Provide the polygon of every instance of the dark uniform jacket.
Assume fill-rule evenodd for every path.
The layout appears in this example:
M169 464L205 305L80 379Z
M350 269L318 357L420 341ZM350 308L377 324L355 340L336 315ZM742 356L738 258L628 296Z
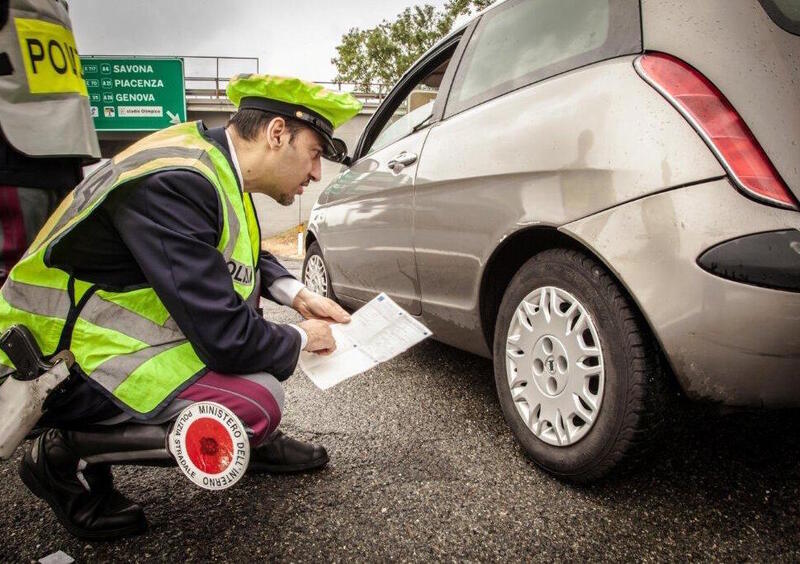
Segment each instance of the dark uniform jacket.
M77 185L82 179L81 158L43 157L29 157L15 150L6 140L2 132L2 124L0 124L0 186L11 186L53 190L60 198Z

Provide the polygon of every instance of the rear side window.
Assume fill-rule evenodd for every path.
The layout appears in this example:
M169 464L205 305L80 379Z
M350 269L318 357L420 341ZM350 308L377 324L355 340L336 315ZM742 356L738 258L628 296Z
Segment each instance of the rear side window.
M759 0L764 9L773 21L779 26L785 30L796 35L800 35L800 0Z
M641 51L639 0L510 0L485 14L477 25L460 62L447 103L446 115L452 115L487 100L553 75L604 59Z

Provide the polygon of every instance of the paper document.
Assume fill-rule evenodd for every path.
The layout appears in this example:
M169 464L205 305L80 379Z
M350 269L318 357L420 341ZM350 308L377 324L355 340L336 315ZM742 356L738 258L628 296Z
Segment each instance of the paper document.
M428 329L399 306L386 295L382 293L351 315L351 321L347 324L332 324L331 329L336 342L336 350L330 355L324 356L304 351L300 353L299 366L317 387L324 390L392 358L432 335Z

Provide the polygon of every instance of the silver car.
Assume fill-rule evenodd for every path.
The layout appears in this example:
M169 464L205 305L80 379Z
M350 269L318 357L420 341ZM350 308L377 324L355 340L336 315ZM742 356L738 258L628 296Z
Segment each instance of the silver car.
M368 123L347 165L321 195L309 221L305 283L354 309L383 290L432 329L438 340L494 360L495 385L506 421L528 455L544 469L564 479L585 482L600 477L653 438L676 382L686 396L732 406L800 406L800 1L791 0L510 0L493 6L437 44L404 75Z

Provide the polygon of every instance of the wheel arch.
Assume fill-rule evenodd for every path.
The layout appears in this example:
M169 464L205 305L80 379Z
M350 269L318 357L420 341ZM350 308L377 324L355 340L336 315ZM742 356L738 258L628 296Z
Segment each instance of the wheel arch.
M318 240L316 235L312 230L308 229L306 232L305 241L305 250L308 251L308 250L312 244Z
M496 319L503 296L513 277L523 264L536 254L549 249L560 248L567 248L582 252L593 258L603 265L609 275L618 283L623 293L636 309L650 334L661 355L666 361L671 380L677 383L671 364L658 337L645 313L625 283L600 255L582 242L552 226L536 226L517 231L505 238L492 254L487 262L481 277L479 300L480 321L482 330L488 349L492 352Z

